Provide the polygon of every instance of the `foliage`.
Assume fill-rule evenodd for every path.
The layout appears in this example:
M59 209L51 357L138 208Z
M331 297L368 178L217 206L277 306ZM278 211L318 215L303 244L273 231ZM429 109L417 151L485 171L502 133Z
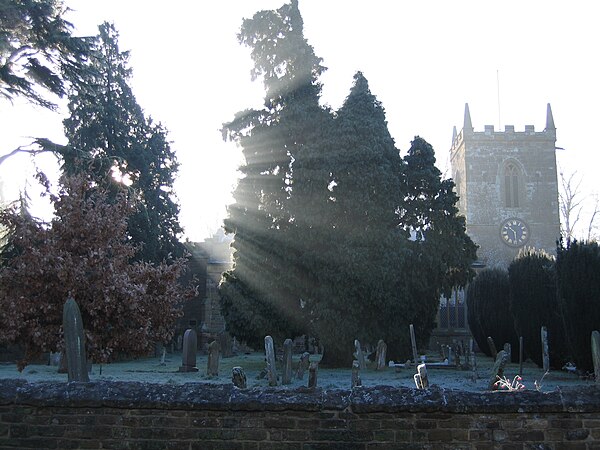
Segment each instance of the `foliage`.
M566 361L567 356L563 323L556 297L556 276L554 259L542 250L524 249L510 265L508 269L510 288L510 308L514 321L515 329L518 335L523 337L524 353L540 367L543 367L541 337L541 326L547 326L550 356L550 367L560 369Z
M53 109L57 106L40 92L40 88L47 93L61 96L65 94L64 75L72 79L78 77L82 70L82 64L88 52L88 45L85 39L72 36L72 25L64 19L65 9L61 0L0 0L0 96L11 101L19 97L23 97L32 102L47 108Z
M59 195L48 194L55 209L55 216L50 223L42 223L14 206L0 212L0 222L10 230L10 241L3 249L3 254L10 253L10 258L3 258L0 270L0 343L19 343L25 348L25 356L18 366L22 369L31 358L43 352L60 350L63 345L61 334L62 308L67 297L72 296L80 306L85 330L89 356L96 362L109 362L117 353L131 356L147 354L155 342L166 342L172 337L174 320L179 316L182 301L190 296L191 292L180 287L178 279L185 262L180 258L170 265L130 261L136 250L128 238L126 231L128 218L133 210L133 205L119 192L110 203L106 191L79 177L63 177Z
M507 271L499 268L483 269L469 285L467 291L467 299L468 321L470 329L477 344L481 351L488 356L493 356L486 338L491 336L499 351L505 343L511 343L511 355L514 362L518 361L519 340L514 328L513 318L509 306L509 277Z
M594 371L591 350L591 332L599 329L600 319L600 248L597 242L578 242L574 240L566 245L560 245L557 251L556 267L559 303L565 321L566 337L573 360L578 370L585 371Z
M184 249L177 239L182 230L178 220L179 207L176 202L173 186L178 167L175 154L170 145L165 127L146 118L129 85L131 70L128 66L128 52L120 52L118 44L118 34L113 25L105 23L100 26L96 44L85 67L84 75L81 80L73 80L73 88L69 95L69 117L64 120L65 132L69 142L67 147L62 149L63 171L68 174L84 173L97 183L107 185L126 184L138 207L128 222L128 231L134 243L142 247L136 258L149 262L158 262L183 255Z

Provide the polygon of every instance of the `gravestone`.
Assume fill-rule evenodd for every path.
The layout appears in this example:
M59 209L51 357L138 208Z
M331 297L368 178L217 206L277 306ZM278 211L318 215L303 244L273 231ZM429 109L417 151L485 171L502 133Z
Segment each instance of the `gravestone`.
M476 381L478 377L477 376L477 364L475 352L474 347L474 341L471 337L470 342L469 348L470 356L470 361L472 373L472 381Z
M591 345L593 365L594 369L595 379L596 383L600 383L600 333L595 329L591 334Z
M271 336L266 336L264 340L265 344L265 350L267 366L267 374L269 386L277 386L277 374L276 369L275 354L273 344L273 340Z
M541 329L542 354L543 369L545 373L549 371L549 354L548 337L547 328L544 326L542 326Z
M162 349L162 353L159 365L161 366L165 366L166 364L166 347L163 346Z
M226 332L222 332L217 335L217 341L219 344L221 357L226 358L232 357L234 354L233 345L233 341L230 335Z
M197 346L197 335L194 329L187 329L184 334L183 339L182 364L179 368L179 372L196 372L199 370L196 366Z
M291 383L292 375L292 349L293 343L291 339L285 339L283 346L283 365L282 384L286 385Z
M359 340L356 339L354 342L355 348L355 356L359 362L359 366L362 370L366 369L366 360L363 352Z
M419 364L417 367L417 372L414 376L415 386L416 384L417 389L427 389L429 386L428 378L427 373L426 364Z
M519 375L522 376L523 374L523 336L520 336L519 339Z
M311 362L309 368L308 373L309 371L308 382L308 388L316 388L317 386L317 382L318 364L315 362Z
M360 376L360 365L358 361L354 360L352 364L352 375L351 386L352 388L363 385Z
M310 354L311 353L305 352L301 355L301 357L297 368L297 372L296 375L297 379L303 379L304 374L306 370L308 370L310 362L309 360Z
M418 363L418 356L414 328L413 324L410 324L409 327L411 342L413 357L413 362L416 366Z
M386 367L386 361L387 345L383 340L379 340L378 343L376 351L376 370L384 370Z
M241 389L246 389L247 387L247 379L244 371L242 367L238 366L232 368L232 381L234 386Z
M504 369L506 364L508 360L508 354L502 349L497 355L493 369L489 380L488 387L489 390L497 390L496 382L503 377L504 373Z
M219 368L220 349L220 345L217 341L213 341L209 344L208 349L207 376L218 376Z
M498 353L493 338L490 336L488 336L487 339L488 345L490 350L491 356L494 359L496 359Z
M508 355L509 362L512 358L512 348L510 343L505 343L503 349Z
M77 304L73 298L68 298L63 307L63 328L65 344L65 352L67 364L68 381L89 382L88 366L86 357L85 344L85 338L80 310Z

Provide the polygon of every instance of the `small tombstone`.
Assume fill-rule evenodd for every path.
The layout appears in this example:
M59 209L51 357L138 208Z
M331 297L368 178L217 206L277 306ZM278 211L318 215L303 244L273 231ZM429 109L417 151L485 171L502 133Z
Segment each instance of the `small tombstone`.
M591 345L593 364L595 376L596 383L600 383L600 333L595 329L591 334Z
M426 364L419 364L417 367L417 372L414 376L414 379L417 389L427 389L429 386L428 378L427 373Z
M159 365L161 366L165 366L166 364L166 347L163 346L162 349L162 353Z
M503 350L507 353L509 361L511 360L512 356L512 348L510 343L505 343L503 349Z
M504 373L504 369L506 364L508 360L508 354L503 350L497 354L494 366L492 370L492 373L489 380L488 387L489 390L496 390L496 383L499 379L503 377Z
M488 336L487 338L487 342L491 353L491 357L494 359L496 359L498 353L493 339L491 336Z
M85 349L85 338L80 310L77 304L73 298L68 298L63 307L63 327L65 343L65 352L67 364L68 377L68 381L89 382L88 366Z
M351 387L353 388L358 386L362 386L362 382L360 376L360 365L358 361L354 360L352 364L352 376Z
M232 368L232 381L234 386L241 389L246 389L247 387L247 379L244 371L242 367L238 366Z
M264 340L265 342L265 350L267 366L267 374L269 386L277 386L277 376L275 358L275 354L273 344L273 340L271 336L266 336Z
M456 359L454 355L454 351L452 347L450 346L446 346L447 350L447 356L448 364L450 365L454 365L456 361Z
M213 341L209 344L208 349L207 374L209 376L218 376L219 368L220 349L220 345L217 341Z
M413 362L415 365L418 364L418 356L414 328L413 324L410 324L409 327L411 342L413 357Z
M523 374L523 336L520 336L519 339L519 375L522 376Z
M365 370L366 368L366 360L363 351L362 351L360 342L356 339L354 342L355 348L355 355L359 363L359 365L360 369Z
M543 368L545 373L549 371L549 354L548 337L547 328L544 326L542 326L541 329L542 354Z
M311 362L308 371L309 372L308 379L308 388L316 388L317 386L317 382L318 364L315 362Z
M57 367L60 365L61 357L61 353L59 352L50 352L49 357L49 361L48 365Z
M282 384L286 385L291 384L292 374L292 349L293 343L291 339L285 339L283 346L283 365Z
M197 346L197 335L194 329L187 329L184 334L183 339L182 364L179 368L179 372L196 372L199 370L196 366Z
M306 352L304 352L301 356L297 369L297 371L296 375L297 379L303 379L304 373L309 368L310 360L309 362L310 353Z
M376 370L384 370L386 367L386 361L387 345L383 340L379 340L378 343L376 353Z

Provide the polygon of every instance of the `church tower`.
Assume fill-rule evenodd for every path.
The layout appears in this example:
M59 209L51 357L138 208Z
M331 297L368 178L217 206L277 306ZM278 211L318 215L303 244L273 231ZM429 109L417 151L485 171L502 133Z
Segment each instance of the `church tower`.
M487 267L507 267L524 246L545 250L551 254L556 254L556 242L560 236L557 171L555 150L556 130L550 104L547 105L546 128L537 133L532 125L526 125L524 131L516 131L512 125L506 125L504 131L495 131L493 125L486 125L483 132L474 131L468 104L465 108L463 129L458 134L454 128L450 157L452 174L459 197L459 211L466 219L467 232L478 246L478 262Z

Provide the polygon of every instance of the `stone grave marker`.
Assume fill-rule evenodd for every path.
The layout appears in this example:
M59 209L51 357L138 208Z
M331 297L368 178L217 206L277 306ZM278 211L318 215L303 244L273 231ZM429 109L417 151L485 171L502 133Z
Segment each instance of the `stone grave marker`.
M247 387L247 379L244 371L242 367L238 366L236 366L232 368L232 382L235 387L242 389L246 389Z
M487 337L487 342L491 353L491 357L494 359L496 359L498 353L493 338L490 336Z
M376 351L376 370L383 370L387 367L386 362L387 345L383 340L379 340L378 343Z
M234 356L233 345L233 340L230 335L226 332L222 332L217 335L217 339L216 339L219 344L221 357L225 358L229 358Z
M360 366L359 361L355 360L354 360L352 364L352 372L351 387L353 388L358 386L362 386L362 383L360 375Z
M273 343L273 340L271 336L266 336L264 340L265 344L265 350L267 366L267 372L268 382L269 386L277 386L277 376L275 355Z
M478 377L477 374L477 364L475 352L474 347L474 341L471 337L470 342L469 348L470 358L470 362L472 373L472 381L476 381Z
M68 381L89 382L88 366L86 357L85 344L85 338L80 310L77 304L73 298L68 298L63 307L63 328L65 344L65 352L67 364Z
M523 336L520 336L519 339L519 375L523 376Z
M179 372L196 372L199 370L196 366L197 348L197 335L194 329L187 329L184 334L183 341L182 364L179 368Z
M215 340L210 343L208 348L207 376L218 376L219 369L220 349L220 344Z
M542 354L543 368L545 373L549 371L549 356L548 335L546 326L542 326L541 329Z
M319 364L315 362L311 362L308 371L309 372L308 379L308 388L316 388L317 386L318 365Z
M413 357L413 362L416 366L417 365L419 360L418 357L414 328L413 324L410 324L409 327L411 342Z
M297 379L303 379L304 373L308 370L310 362L309 360L310 354L309 352L304 352L301 356L297 369L297 371L296 375Z
M511 360L512 356L512 348L510 343L505 343L503 347L503 349L508 355L509 362Z
M506 364L508 360L508 354L502 349L497 355L493 369L489 380L488 387L489 390L496 390L496 382L503 377L504 373L504 369Z
M283 365L282 384L286 385L291 384L292 374L292 351L293 343L291 339L285 339L283 346Z
M355 348L355 356L359 362L359 366L362 370L366 369L366 360L364 354L362 350L361 345L358 339L357 338L354 342Z
M426 389L430 386L429 385L427 373L426 364L422 363L424 364L419 364L417 367L417 372L414 376L415 386L416 384L417 389Z
M594 330L591 334L591 344L592 356L595 378L595 382L600 384L600 332Z

